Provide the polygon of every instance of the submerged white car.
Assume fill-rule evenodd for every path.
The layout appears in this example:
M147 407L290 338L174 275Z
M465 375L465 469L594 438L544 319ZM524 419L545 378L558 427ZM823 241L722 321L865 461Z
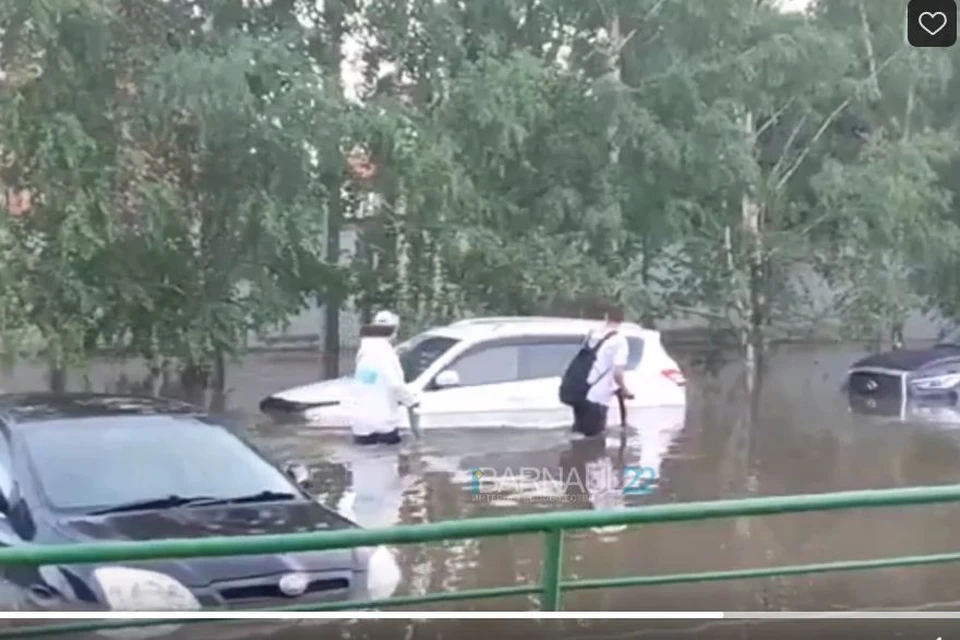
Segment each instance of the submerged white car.
M494 317L465 320L422 333L397 347L407 384L420 396L420 428L552 428L571 425L571 410L559 401L560 379L588 332L598 327L598 322L578 319L531 317ZM627 411L647 407L686 406L686 380L678 365L662 346L660 333L631 323L623 323L620 330L630 344L627 384L636 397L626 402ZM261 410L269 415L293 415L318 428L341 428L350 426L350 418L342 403L352 389L352 379L347 377L300 386L273 394L260 403ZM620 424L619 405L615 399L611 404L610 424Z

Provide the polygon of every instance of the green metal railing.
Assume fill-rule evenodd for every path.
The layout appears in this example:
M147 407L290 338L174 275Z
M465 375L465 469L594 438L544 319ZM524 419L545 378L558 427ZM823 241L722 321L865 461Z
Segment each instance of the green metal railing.
M960 502L960 485L727 500L648 506L609 511L572 511L470 519L372 530L356 529L314 533L48 546L34 545L0 550L0 566L103 563L328 550L370 546L406 544L537 533L545 537L542 574L538 584L397 597L378 601L332 602L277 608L268 611L343 611L539 594L540 610L559 611L562 594L567 591L693 583L939 564L960 561L960 552L723 571L581 580L563 580L563 536L565 531L610 526L710 520L724 518ZM0 631L0 638L17 638L125 627L182 624L208 621L190 618L179 620L96 621L13 628Z

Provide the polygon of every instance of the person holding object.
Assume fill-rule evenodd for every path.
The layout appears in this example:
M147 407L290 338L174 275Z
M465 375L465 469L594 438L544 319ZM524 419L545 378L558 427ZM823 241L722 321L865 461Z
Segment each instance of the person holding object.
M352 417L351 427L355 443L360 445L387 444L399 444L402 440L398 429L402 421L401 405L412 411L417 405L417 398L406 385L400 361L392 343L399 327L399 317L390 311L380 311L375 316L372 323L361 328L361 337L353 380L352 406L350 413Z
M634 398L625 382L624 377L629 355L629 347L626 339L619 330L624 318L622 308L607 303L603 307L604 325L588 333L583 344L566 371L561 382L560 400L572 408L574 421L573 430L585 436L601 435L606 429L608 408L615 396L623 400Z

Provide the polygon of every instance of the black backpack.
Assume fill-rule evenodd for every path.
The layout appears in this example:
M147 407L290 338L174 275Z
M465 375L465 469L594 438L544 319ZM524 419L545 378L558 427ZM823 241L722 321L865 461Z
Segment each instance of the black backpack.
M611 331L592 347L589 346L589 334L568 366L561 380L559 392L560 401L569 406L577 405L585 401L588 393L592 385L588 379L599 350L606 340L615 335L617 331ZM600 375L598 380L604 376Z

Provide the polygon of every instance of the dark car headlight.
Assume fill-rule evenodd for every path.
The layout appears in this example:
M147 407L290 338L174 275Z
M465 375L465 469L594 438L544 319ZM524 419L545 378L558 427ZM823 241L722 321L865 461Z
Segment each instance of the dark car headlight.
M960 385L960 373L954 372L943 372L945 373L922 375L924 376L912 379L909 383L910 388L919 391L944 391L952 389Z

